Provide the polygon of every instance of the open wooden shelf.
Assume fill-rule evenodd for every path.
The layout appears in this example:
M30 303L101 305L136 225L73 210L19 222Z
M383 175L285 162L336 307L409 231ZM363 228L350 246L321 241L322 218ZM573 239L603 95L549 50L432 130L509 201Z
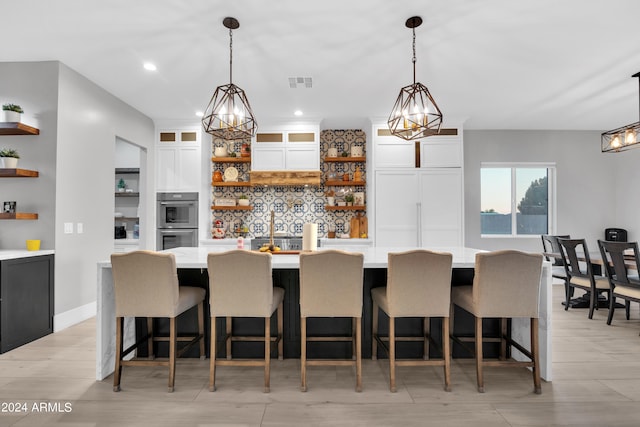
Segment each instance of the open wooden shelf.
M0 213L0 220L37 220L38 218L38 214L36 213L23 213L20 212L16 213Z
M325 205L325 210L330 211L355 210L353 211L364 211L366 210L366 206L362 205L352 206L331 206Z
M325 181L324 185L327 186L365 186L367 182L361 181Z
M138 168L115 168L115 173L118 174L138 174L140 173L140 169Z
M243 181L242 182L238 181L239 182L212 182L212 186L215 187L249 187L252 185L251 182Z
M352 157L348 156L350 157L325 157L324 160L326 162L364 162L366 161L366 157L362 156L358 157Z
M0 122L0 135L39 135L40 131L36 128L27 125L19 122Z
M213 205L215 206L211 206L211 210L214 211L228 211L247 210L252 210L252 206L217 206Z
M0 168L0 177L38 177L39 173L38 171L23 169L8 169L4 168L4 169Z
M211 161L215 163L250 163L251 161L251 157L213 157L212 156Z

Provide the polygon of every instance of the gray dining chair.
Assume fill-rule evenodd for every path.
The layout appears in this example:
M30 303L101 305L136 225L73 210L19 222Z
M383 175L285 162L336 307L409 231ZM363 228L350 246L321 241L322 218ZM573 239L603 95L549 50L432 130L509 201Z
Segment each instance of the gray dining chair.
M625 302L625 309L626 319L630 320L630 302L636 302L640 303L640 280L637 274L640 270L640 259L637 242L615 242L598 240L598 243L602 258L606 275L609 281L610 287L609 311L607 321L609 326L612 322L616 304L616 298L622 298ZM630 269L634 269L636 273L630 273Z

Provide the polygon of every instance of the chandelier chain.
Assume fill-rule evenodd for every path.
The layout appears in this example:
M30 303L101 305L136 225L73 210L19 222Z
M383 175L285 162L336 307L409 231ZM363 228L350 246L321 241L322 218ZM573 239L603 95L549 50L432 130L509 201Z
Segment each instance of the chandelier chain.
M232 83L232 30L230 27L229 31L230 45L229 43L230 49L230 83Z
M413 36L413 44L412 42L413 54L412 60L413 66L413 81L415 85L416 79L416 60L417 62L416 55L416 41L415 28L412 28Z

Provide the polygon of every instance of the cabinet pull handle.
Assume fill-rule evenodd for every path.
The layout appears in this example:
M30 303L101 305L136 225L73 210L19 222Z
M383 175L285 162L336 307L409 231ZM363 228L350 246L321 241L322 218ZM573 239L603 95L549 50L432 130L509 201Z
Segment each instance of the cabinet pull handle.
M418 247L422 247L422 241L421 218L421 204L419 201L417 204L416 202L417 214L417 229L418 235L417 237Z

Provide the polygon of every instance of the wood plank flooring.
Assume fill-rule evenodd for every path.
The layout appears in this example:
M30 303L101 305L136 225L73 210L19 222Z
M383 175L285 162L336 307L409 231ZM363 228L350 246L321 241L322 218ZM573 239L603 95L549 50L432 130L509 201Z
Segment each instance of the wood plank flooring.
M271 394L264 394L261 368L222 367L217 372L217 392L208 392L208 361L179 359L174 393L166 392L167 370L162 368L124 368L121 393L112 392L112 378L99 382L95 381L95 322L90 320L0 356L0 426L168 426L409 426L640 426L640 311L637 304L632 305L632 319L626 322L623 310L617 310L612 326L606 326L606 310L600 310L588 321L586 309L562 310L562 286L554 286L553 321L553 383L543 383L543 394L535 396L529 370L485 369L485 394L476 393L473 360L454 360L452 364L452 393L443 392L442 368L432 367L402 367L397 370L398 393L388 392L388 366L385 360L363 362L363 393L354 393L354 369L347 367L313 367L308 369L308 393L299 392L299 360L272 360ZM27 412L15 412L17 403Z

